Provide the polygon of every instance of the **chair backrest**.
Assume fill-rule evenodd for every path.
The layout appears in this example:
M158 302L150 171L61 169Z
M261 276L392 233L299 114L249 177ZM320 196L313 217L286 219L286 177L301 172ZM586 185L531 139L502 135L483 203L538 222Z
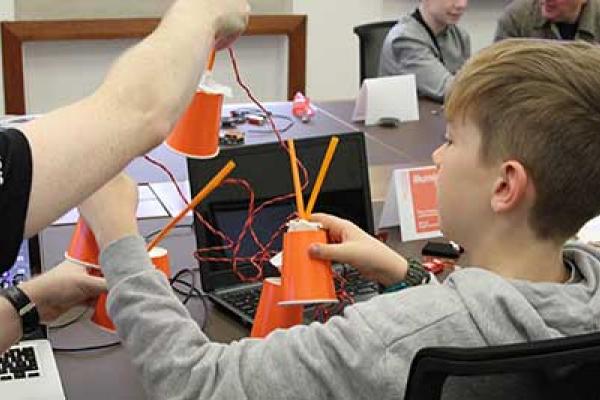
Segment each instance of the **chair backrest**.
M354 27L354 33L359 37L360 49L360 85L364 79L378 76L379 63L380 55L384 40L390 30L398 21L384 21L381 22L366 24Z
M476 348L433 347L421 349L416 355L412 362L405 396L405 400L427 400L440 399L447 379L457 377L471 377L467 379L460 378L459 382L463 384L471 379L484 376L493 379L508 375L525 377L525 381L535 386L534 392L540 399L596 399L600 398L600 382L595 380L600 378L600 332L582 335L521 344ZM504 398L513 398L514 393L503 392ZM481 398L490 398L488 394Z

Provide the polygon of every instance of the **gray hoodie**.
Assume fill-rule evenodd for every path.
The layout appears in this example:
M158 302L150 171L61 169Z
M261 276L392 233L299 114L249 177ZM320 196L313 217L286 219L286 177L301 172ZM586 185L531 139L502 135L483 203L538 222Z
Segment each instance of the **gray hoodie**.
M435 36L440 48L439 51L425 28L410 15L405 15L399 19L398 23L388 33L382 47L379 63L379 76L410 74L415 74L418 91L419 95L442 101L456 73L471 55L470 37L466 31L455 25L451 25Z
M101 255L101 264L109 285L109 313L117 325L118 332L141 375L148 397L155 399L403 399L411 359L420 348L432 346L476 346L495 345L558 337L600 330L600 298L599 294L600 256L597 250L578 244L565 246L565 258L572 269L571 279L566 284L540 283L506 280L484 269L468 268L454 273L441 285L427 285L381 296L347 308L343 317L335 317L325 324L318 323L276 331L263 340L247 339L227 345L211 343L173 293L163 275L155 271L147 257L143 240L138 237L127 237L109 246Z

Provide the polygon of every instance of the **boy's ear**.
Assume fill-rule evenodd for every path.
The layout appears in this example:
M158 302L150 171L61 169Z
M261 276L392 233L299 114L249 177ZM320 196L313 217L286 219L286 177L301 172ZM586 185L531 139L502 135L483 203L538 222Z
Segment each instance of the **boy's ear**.
M525 168L520 162L514 160L510 160L502 163L498 169L499 175L494 183L491 204L493 211L499 213L510 211L522 205L526 199L528 194L533 189L531 180Z

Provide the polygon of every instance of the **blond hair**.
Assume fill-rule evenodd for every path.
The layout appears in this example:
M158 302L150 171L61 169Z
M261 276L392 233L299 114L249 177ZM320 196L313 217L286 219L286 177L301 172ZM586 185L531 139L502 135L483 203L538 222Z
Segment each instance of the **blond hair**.
M446 99L446 115L449 121L459 119L468 120L477 126L481 134L481 158L484 163L512 160L520 161L530 175L536 190L536 199L530 214L530 224L539 237L546 239L564 240L576 233L585 222L600 212L600 47L588 43L513 39L500 42L485 49L472 58L457 75Z

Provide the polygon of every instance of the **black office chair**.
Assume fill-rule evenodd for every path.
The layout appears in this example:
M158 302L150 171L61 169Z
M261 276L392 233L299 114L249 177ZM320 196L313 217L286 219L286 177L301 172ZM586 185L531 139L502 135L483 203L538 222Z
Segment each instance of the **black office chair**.
M460 348L442 347L421 349L416 355L411 365L406 392L405 400L427 400L457 398L470 399L474 398L489 399L495 398L557 399L600 399L600 332L571 337L547 340L522 344L477 348ZM521 391L520 398L516 396L515 390ZM526 393L522 392L526 384Z
M384 21L381 22L366 24L354 27L354 33L359 37L360 47L360 85L367 78L372 78L378 76L379 63L380 55L383 43L389 31L398 21Z

